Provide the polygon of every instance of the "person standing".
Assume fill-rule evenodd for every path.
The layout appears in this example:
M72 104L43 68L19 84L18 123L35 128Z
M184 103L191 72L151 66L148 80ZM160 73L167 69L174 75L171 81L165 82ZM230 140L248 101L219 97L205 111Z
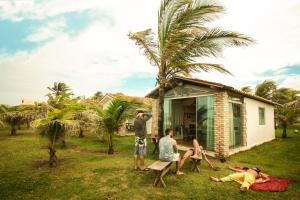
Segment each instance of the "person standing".
M137 169L143 170L147 169L145 168L144 159L147 153L146 149L147 145L146 137L147 133L146 126L146 122L150 119L152 115L150 114L145 113L144 110L139 109L138 111L137 109L137 114L136 118L134 122L135 138L135 145L134 164L134 168Z

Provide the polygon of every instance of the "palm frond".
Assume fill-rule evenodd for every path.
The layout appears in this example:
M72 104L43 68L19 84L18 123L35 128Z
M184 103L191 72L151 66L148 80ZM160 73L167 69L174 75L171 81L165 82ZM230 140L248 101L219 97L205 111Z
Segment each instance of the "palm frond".
M180 61L189 62L194 62L194 58L209 57L219 57L222 53L224 47L235 46L247 46L255 42L250 38L242 34L235 32L228 31L224 31L218 28L212 29L197 35L194 37L182 38L189 41L182 44L181 48L177 48L175 52L167 54L169 58L169 63L172 63Z
M113 133L119 130L119 128L123 125L124 121L130 117L132 113L134 106L133 108L133 104L128 101L124 100L120 98L117 98L112 101L108 107L104 112L103 118L102 121L103 128L109 133Z
M131 40L135 41L136 43L144 53L147 58L149 59L150 63L155 65L158 66L159 66L159 59L157 49L157 45L155 41L154 42L153 34L151 29L148 29L146 30L134 33L129 33L128 36Z
M187 76L192 73L194 72L198 72L203 71L208 72L212 70L214 70L224 73L232 75L229 71L224 68L223 65L219 64L203 63L190 63L186 64L182 64L173 66L175 67L170 68L170 71L168 71L167 76L168 78L172 78L172 76L180 75L184 75Z

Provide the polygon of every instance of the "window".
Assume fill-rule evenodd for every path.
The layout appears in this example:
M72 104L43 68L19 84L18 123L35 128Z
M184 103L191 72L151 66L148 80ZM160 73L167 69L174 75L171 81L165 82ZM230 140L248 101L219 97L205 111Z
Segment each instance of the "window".
M265 125L265 108L263 108L259 107L259 125Z

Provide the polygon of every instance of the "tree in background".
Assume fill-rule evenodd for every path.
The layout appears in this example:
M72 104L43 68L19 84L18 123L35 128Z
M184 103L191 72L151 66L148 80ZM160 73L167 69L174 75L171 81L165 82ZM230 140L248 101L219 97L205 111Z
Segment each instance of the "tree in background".
M225 31L218 28L211 28L204 25L216 19L220 14L224 12L224 8L220 5L211 1L197 0L162 0L158 15L158 27L157 40L155 40L151 29L146 30L134 33L129 33L129 38L135 41L138 46L143 50L145 55L149 60L151 64L155 65L158 69L157 82L159 86L158 131L158 136L163 137L163 111L164 95L166 87L170 86L170 80L175 76L179 75L190 76L193 72L208 71L213 69L225 73L230 73L219 64L204 63L199 62L199 58L210 57L217 57L221 55L224 47L233 46L246 46L253 43L252 39L237 32Z
M49 167L53 167L57 166L56 143L60 140L64 140L65 138L66 131L77 128L79 123L74 119L74 115L79 112L83 108L72 102L66 102L64 108L56 109L58 108L52 108L48 110L45 118L35 120L34 126L41 137L46 139L49 156Z
M4 128L5 126L5 124L2 118L2 114L6 112L8 108L8 106L0 104L0 128Z
M73 94L69 86L68 87L65 83L61 82L55 82L53 86L54 87L47 87L50 92L48 95L50 94L50 96L61 97L69 97L73 95Z
M97 91L92 98L92 99L97 100L98 100L98 101L102 99L104 95L103 94L101 91Z
M297 100L298 96L297 96L300 92L300 91L295 90L290 88L280 88L276 90L272 100L278 103L283 104L295 101Z
M64 83L60 82L59 83L55 82L53 86L54 87L47 87L50 92L46 95L48 98L48 102L47 100L48 105L55 109L63 109L69 104L76 103L73 101L77 101L79 99L72 99L73 93L69 86ZM61 136L61 146L64 147L66 146L65 138L65 134L62 138Z
M266 99L273 100L277 87L276 83L274 81L270 80L265 80L265 81L257 85L255 89L255 95L262 97Z
M247 93L252 93L253 91L250 86L245 86L240 89L240 90Z
M287 138L287 130L288 126L292 125L298 121L300 116L300 109L295 100L294 102L283 104L285 105L280 106L275 110L276 118L279 122L279 123L282 127L282 138Z
M299 105L298 106L299 97L297 96L300 92L300 91L295 90L290 88L277 88L277 86L275 82L270 80L265 80L265 81L257 85L255 93L257 95L275 102L281 104L281 106L276 106L275 111L275 119L278 124L283 128L282 138L286 138L287 136L287 128L298 120L300 116Z
M117 133L121 126L124 124L125 120L133 116L135 106L134 105L134 104L126 100L119 98L115 98L110 104L107 109L104 110L103 113L98 112L100 116L98 117L101 118L100 124L100 128L107 134L108 146L108 154L112 154L114 153L113 142L113 134Z
M9 125L11 129L10 130L11 135L14 136L17 134L17 127L18 127L25 122L26 118L26 117L23 112L22 112L18 110L18 106L10 106L12 107L2 105L1 108L1 112L0 116L2 123L1 123L2 125L7 124Z
M85 107L84 111L81 111L75 114L73 119L78 121L78 137L82 138L83 136L84 138L84 131L90 130L96 130L96 126L98 118L98 117L94 111L92 109L85 106L83 107Z

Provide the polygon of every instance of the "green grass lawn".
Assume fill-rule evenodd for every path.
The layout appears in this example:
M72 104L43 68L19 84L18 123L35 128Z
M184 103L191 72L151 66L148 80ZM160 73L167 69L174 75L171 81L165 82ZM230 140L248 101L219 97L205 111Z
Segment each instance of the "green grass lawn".
M154 172L142 172L133 170L133 137L114 137L116 154L111 156L105 154L106 144L98 140L96 136L90 135L83 138L68 138L67 143L67 149L59 150L57 154L60 161L58 168L49 168L45 162L48 158L47 150L43 146L39 138L31 130L21 130L16 137L9 136L7 130L1 130L0 135L0 199L6 200L11 199L132 199L251 199L299 199L300 195L300 132L297 136L290 129L289 138L285 139L278 138L273 141L248 151L239 153L227 159L230 165L259 166L267 173L277 177L283 177L293 179L299 182L289 186L288 191L280 193L267 193L250 191L246 193L240 193L238 183L217 183L209 181L208 177L212 175L217 176L227 175L232 172L225 169L225 165L213 160L216 165L223 169L217 172L210 170L206 163L201 164L201 174L189 172L189 163L186 164L184 169L185 175L180 177L170 174L166 175L165 181L167 185L166 189L153 187ZM146 161L148 165L155 160L156 156L149 155Z

